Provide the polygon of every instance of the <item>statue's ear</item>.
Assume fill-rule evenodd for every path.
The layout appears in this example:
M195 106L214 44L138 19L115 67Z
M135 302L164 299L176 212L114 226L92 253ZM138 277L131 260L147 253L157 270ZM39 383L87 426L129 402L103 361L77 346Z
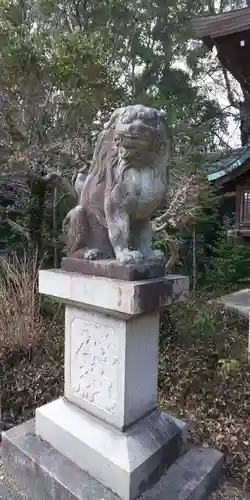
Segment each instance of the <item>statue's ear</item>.
M118 110L115 110L111 115L109 119L104 125L103 127L105 131L106 130L108 129L115 128L113 127L116 121L118 113Z
M165 111L164 110L160 110L158 113L158 126L162 124L163 124L166 131L169 136L169 125L167 115Z
M172 127L170 125L167 115L165 111L160 111L159 116L159 118L160 122L164 124L167 135L169 139L172 139Z
M110 116L109 120L105 123L103 127L104 129L105 130L109 129L113 129L116 123L118 117L122 115L125 109L124 107L120 108L119 108L114 111L113 112Z

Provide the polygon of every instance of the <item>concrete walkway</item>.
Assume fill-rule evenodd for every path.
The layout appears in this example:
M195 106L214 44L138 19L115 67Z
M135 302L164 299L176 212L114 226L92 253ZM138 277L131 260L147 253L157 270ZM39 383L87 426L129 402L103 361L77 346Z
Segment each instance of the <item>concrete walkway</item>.
M227 295L221 297L216 301L220 303L221 303L227 308L238 312L247 317L249 316L250 310L250 289L243 289L243 290Z
M249 319L248 336L248 361L250 365L250 289L243 289L243 290L230 294L223 296L216 300L216 302L223 305L227 309L237 312L241 315Z

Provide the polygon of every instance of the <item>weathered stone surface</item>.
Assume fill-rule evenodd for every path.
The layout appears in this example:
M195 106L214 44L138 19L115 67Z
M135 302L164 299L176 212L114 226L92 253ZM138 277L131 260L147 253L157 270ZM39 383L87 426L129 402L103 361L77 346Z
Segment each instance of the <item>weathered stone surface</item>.
M187 423L172 418L166 414L156 410L130 427L124 432L106 425L101 421L62 399L59 399L36 410L36 434L58 451L124 500L134 500L145 487L150 477L170 465L179 456L185 445L187 430Z
M97 500L117 500L116 496L106 489L99 483L77 467L71 462L35 435L35 424L33 420L12 429L3 434L3 464L8 473L12 475L23 490L29 492L29 496L34 500Z
M56 270L48 271L42 270L39 282L40 292L56 297L66 303L65 327L65 398L38 409L36 413L36 434L58 451L118 495L124 500L134 500L143 489L151 476L174 461L179 455L186 440L186 424L169 417L157 409L158 340L159 330L159 308L185 299L188 292L188 278L171 276L139 281L124 281Z
M9 498L9 494L6 488L0 484L0 500L7 500Z
M5 433L3 439L3 455L5 468L10 472L19 484L21 489L29 491L32 500L118 500L117 496L105 488L97 481L74 465L71 461L64 457L54 449L34 435L34 421L30 421ZM216 486L223 472L223 456L217 450L199 448L190 450L176 461L160 478L153 486L149 482L147 491L140 495L139 500L205 500Z
M176 461L165 473L157 483L142 496L143 500L206 500L210 494L217 486L223 474L224 460L223 454L214 449L206 448L195 448L190 450Z
M138 281L153 278L163 277L165 273L165 261L164 259L140 261L136 263L127 264L125 265L116 260L111 259L103 260L86 260L78 258L66 257L62 259L61 266L65 271L91 275L128 281Z
M136 316L131 319L118 318L98 312L89 311L66 305L65 322L65 395L67 399L77 406L87 411L95 416L120 429L124 429L140 418L142 418L157 407L158 359L159 312Z
M2 447L0 444L0 500L30 500L27 496L19 487L16 483L14 479L9 475L3 467L2 452Z
M92 260L103 258L113 258L122 263L130 263L160 255L164 256L162 252L152 250L152 239L153 233L151 223L152 214L162 202L165 196L168 179L168 172L170 161L170 138L163 112L158 110L138 104L117 109L112 113L97 141L89 173L85 181L81 177L76 187L78 198L77 206L70 211L65 220L63 226L70 256L80 249L85 259Z
M77 303L78 307L82 307L94 310L103 310L112 315L122 314L130 316L152 312L158 309L164 308L185 300L188 296L189 292L189 278L185 276L173 275L167 275L164 277L138 281L124 281L116 279L110 279L74 273L70 273L65 271L52 269L39 271L39 289L40 293L52 296L63 302L70 303Z

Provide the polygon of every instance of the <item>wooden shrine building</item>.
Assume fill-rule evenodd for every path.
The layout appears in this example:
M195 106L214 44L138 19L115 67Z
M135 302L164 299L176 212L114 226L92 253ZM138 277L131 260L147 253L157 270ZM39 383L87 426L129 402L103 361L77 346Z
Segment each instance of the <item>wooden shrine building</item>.
M196 36L203 40L204 44L211 50L216 46L217 52L217 56L223 65L235 78L240 84L245 97L250 95L250 7L245 8L218 14L213 16L208 15L194 19L192 21ZM240 148L228 156L208 167L208 179L223 190L224 194L234 196L235 200L236 228L229 233L239 242L245 244L250 245L250 141L244 148Z
M227 12L211 16L206 16L197 18L192 20L196 35L200 38L211 51L215 46L217 50L217 55L222 64L236 79L247 92L250 92L250 6L242 9Z

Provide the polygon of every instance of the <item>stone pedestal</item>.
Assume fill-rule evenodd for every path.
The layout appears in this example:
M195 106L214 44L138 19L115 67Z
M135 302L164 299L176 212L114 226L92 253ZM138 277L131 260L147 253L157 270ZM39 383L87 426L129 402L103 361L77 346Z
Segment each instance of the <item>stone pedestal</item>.
M55 298L65 303L65 396L36 410L35 422L29 422L3 434L3 455L5 467L33 500L132 500L140 496L140 500L151 500L204 499L218 481L223 463L222 454L213 450L191 450L184 454L187 436L187 424L158 410L157 405L159 313L162 308L186 299L188 294L189 282L187 277L170 275L139 281L125 281L98 276L79 274L62 270L40 271L39 288L41 293Z
M183 300L188 292L188 280L184 277L159 278L136 282L129 282L52 270L40 272L40 292L57 298L65 302L65 397L38 409L36 413L36 434L58 451L96 479L124 500L134 500L143 490L150 477L172 463L179 454L186 439L186 424L160 412L157 407L159 310L167 304L171 295L176 300Z

